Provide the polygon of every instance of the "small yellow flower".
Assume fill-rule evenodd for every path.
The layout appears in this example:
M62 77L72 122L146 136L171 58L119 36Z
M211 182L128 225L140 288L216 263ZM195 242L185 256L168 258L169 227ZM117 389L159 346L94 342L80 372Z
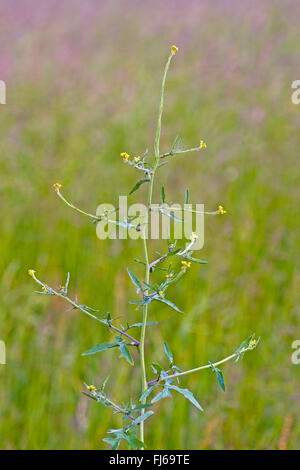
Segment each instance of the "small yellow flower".
M227 213L226 209L225 211L223 207L224 206L219 205L218 208L219 215L220 213L222 215Z
M191 264L191 262L183 261L181 261L182 265L182 270L185 272L187 268L190 268Z
M46 286L43 285L42 287L42 291L47 292L47 290Z
M254 339L250 341L249 346L250 348L254 348L256 345L257 341Z
M163 295L163 291L161 289L158 293L159 295Z
M63 185L59 183L55 183L54 185L53 183L53 186L56 192L60 192L59 191L62 186Z
M93 385L90 385L86 386L87 390L92 391L96 390L95 389L95 386Z
M200 140L200 148L206 148L207 147L206 143L202 140Z
M134 157L134 161L135 163L139 163L141 160L140 156L136 156L138 157Z
M30 269L29 268L28 273L31 277L34 277L36 271L32 269Z
M194 240L198 238L198 235L194 232L192 232L191 237L192 240Z
M167 279L171 279L174 275L173 273L169 273L171 274L167 274L166 277Z
M178 47L175 45L173 45L171 49L171 51L173 55L178 51Z
M127 162L130 156L128 153L124 152L123 152L121 153L120 154L120 155L123 159L126 163Z
M191 262L183 261L181 261L182 265L188 268L191 266Z

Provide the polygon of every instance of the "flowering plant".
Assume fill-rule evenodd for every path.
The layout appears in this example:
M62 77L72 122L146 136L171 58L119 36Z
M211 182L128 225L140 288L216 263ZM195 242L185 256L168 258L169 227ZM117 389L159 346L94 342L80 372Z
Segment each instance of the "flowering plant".
M182 313L180 309L170 300L166 296L169 287L180 280L193 263L206 263L192 256L198 235L192 231L189 242L185 248L177 247L177 242L168 241L166 251L157 258L150 262L147 239L148 219L146 218L139 223L133 218L118 222L111 218L111 211L104 210L99 216L80 209L68 201L62 193L60 183L55 183L54 188L58 196L68 206L96 222L115 223L126 229L140 232L143 246L144 260L134 260L144 265L145 275L141 282L129 268L128 273L140 299L131 303L142 309L142 321L125 327L116 323L109 313L102 317L97 316L95 310L78 302L77 298L71 299L68 294L70 276L68 275L65 283L56 290L37 278L35 271L31 269L27 272L41 288L40 294L60 297L69 303L72 308L80 311L105 325L115 336L114 341L96 345L82 354L86 357L113 348L118 348L121 356L133 367L134 361L132 351L137 350L139 355L141 378L141 387L138 402L131 400L125 405L121 406L110 399L105 390L106 380L99 386L85 384L86 390L84 394L97 402L114 409L114 411L123 415L123 424L121 428L108 431L109 436L104 439L111 449L117 449L124 439L132 449L145 449L144 431L145 421L154 413L153 407L161 398L171 397L172 392L180 393L199 410L203 411L202 407L189 389L179 387L179 377L205 369L211 369L215 374L221 389L225 391L224 373L217 367L232 359L238 360L247 351L254 349L258 342L252 333L231 355L221 360L183 371L175 364L174 355L165 341L163 345L167 360L167 368L153 362L151 366L154 376L150 381L146 378L145 343L146 329L154 323L148 321L149 306L154 302L164 303L177 312ZM147 208L150 213L153 206L152 200L153 188L156 172L174 155L205 149L206 145L202 139L197 147L186 149L181 146L180 141L176 138L171 150L166 153L160 154L160 139L166 77L172 59L178 50L176 46L172 47L164 69L159 104L159 110L154 148L154 161L150 161L146 152L143 157L137 156L132 157L125 151L120 154L123 161L134 168L143 172L144 178L138 181L128 194L131 194L139 189L141 185L148 184ZM180 220L164 209L165 191L162 186L160 213L167 217ZM165 274L158 284L150 283L150 276L157 269ZM226 215L226 211L220 204L216 211L204 213L212 215ZM172 260L176 263L176 259L180 260L179 267L164 267L164 262ZM140 328L140 335L138 339L130 333L132 328ZM188 202L189 194L187 189L186 194L186 202Z

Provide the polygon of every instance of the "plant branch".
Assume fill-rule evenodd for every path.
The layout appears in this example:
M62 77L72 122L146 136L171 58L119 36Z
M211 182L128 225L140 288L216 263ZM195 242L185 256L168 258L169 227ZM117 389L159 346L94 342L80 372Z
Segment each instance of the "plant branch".
M189 153L190 152L199 151L207 146L201 144L197 147L188 149L178 150L172 150L166 153L160 155L159 157L160 159L165 158L169 156L173 156L177 154Z
M30 273L35 282L42 286L45 291L44 293L50 295L54 295L64 300L74 307L73 308L81 311L92 318L102 323L107 324L109 328L126 337L129 339L138 347L140 346L140 342L130 335L125 331L111 324L109 321L101 319L87 310L84 306L80 305L75 301L71 299L65 294L55 291L55 290L39 280L35 275L35 273Z
M123 414L128 416L130 419L134 421L135 419L132 415L128 414L127 410L122 408L111 400L107 398L104 394L95 390L91 393L89 394L87 393L85 394L93 398L99 398L110 405L112 407L117 411Z
M159 382L175 378L195 372L217 366L231 360L249 350L253 349L252 347L248 347L236 352L229 356L219 361L214 363L201 366L196 368L181 372L170 375L160 377L147 383L148 387Z

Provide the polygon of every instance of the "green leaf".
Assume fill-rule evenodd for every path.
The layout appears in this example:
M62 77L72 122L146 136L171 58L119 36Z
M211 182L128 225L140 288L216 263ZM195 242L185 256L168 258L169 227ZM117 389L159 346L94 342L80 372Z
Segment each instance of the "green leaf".
M220 386L225 393L225 384L223 374L221 371L222 370L217 369L216 372L217 379Z
M117 450L119 446L121 439L122 438L104 438L103 441L110 445L110 450Z
M95 345L94 347L88 350L81 354L83 356L95 354L99 352L107 350L107 349L119 346L119 343L117 342L113 342L115 343L104 343Z
M110 377L110 375L108 375L105 379L101 386L101 391L103 392Z
M225 392L225 384L223 374L219 368L215 367L213 363L209 361L210 367L211 365L211 370L216 373L216 376L219 384L224 392Z
M168 300L163 298L158 298L158 297L154 299L157 301L159 301L164 303L168 305L175 310L180 313L183 313L175 304Z
M164 186L162 186L161 191L161 197L162 203L165 203L165 191Z
M136 435L136 430L134 429L132 429L127 432L129 433L124 433L123 437L129 444L131 448L135 450L144 448L144 443L137 438Z
M185 196L185 203L188 204L189 200L189 191L190 190L186 189Z
M132 408L132 412L135 412L140 410L143 409L151 407L151 404L142 404L138 406L136 406L133 410Z
M120 357L124 357L129 363L130 365L134 366L134 362L132 357L125 343L121 343L120 342L119 347L121 353Z
M198 258L193 258L192 256L189 256L185 258L193 262L200 264L207 264L208 262L204 260L196 259Z
M152 364L151 365L153 370L155 374L160 375L160 374L163 370L163 369L158 363L152 362Z
M166 387L154 397L153 398L151 401L152 405L153 404L164 398L172 396L171 395L171 394L168 387Z
M166 342L163 343L164 349L164 350L169 360L171 367L173 364L173 355L171 351Z
M149 179L141 179L143 180L139 180L133 187L129 192L129 195L133 194L136 190L138 190L143 183L149 182Z
M169 163L166 161L161 163L157 166L157 169Z
M136 418L132 423L132 425L137 425L144 421L153 414L155 413L151 410L148 411L141 415Z
M135 258L134 261L141 264L145 265L146 264L145 261Z
M140 282L132 272L128 269L127 270L127 271L131 279L131 280L136 287L138 287L138 289L142 290L142 286Z
M148 289L152 291L152 292L156 292L156 288L152 286L145 281L143 281L143 283L146 287Z
M186 398L197 408L202 411L203 411L203 409L194 396L188 389L183 389L178 387L174 385L169 385L169 388L173 389L177 391L183 395Z
M242 342L236 351L237 354L238 352L238 355L235 361L236 362L242 357L243 357L244 352L242 352L243 350L248 348L250 343L254 338L255 334L254 333L251 335Z
M136 323L131 325L127 328L130 329L136 327L142 327L143 325L143 323ZM157 324L157 322L155 321L151 322L147 322L146 325L147 326L149 326Z
M155 387L155 385L151 385L153 386L148 387L142 394L139 400L141 402L143 401L151 394Z
M252 340L254 339L255 334L253 333L254 334L250 335L247 339L242 342L237 350L237 352L241 351L243 349L247 348Z

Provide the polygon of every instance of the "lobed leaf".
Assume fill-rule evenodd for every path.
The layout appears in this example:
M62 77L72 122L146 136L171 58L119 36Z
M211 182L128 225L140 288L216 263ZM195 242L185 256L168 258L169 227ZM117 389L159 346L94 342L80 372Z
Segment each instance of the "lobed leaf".
M168 305L175 310L180 313L183 313L174 303L166 299L157 297L157 298L154 299L157 301L159 301L164 303Z
M172 396L171 395L171 394L168 387L164 387L164 389L160 392L151 400L151 404L153 404L164 398Z
M197 408L202 411L203 411L203 409L196 399L192 393L192 392L187 389L183 389L175 385L169 385L169 388L173 389L180 393L186 398Z
M131 280L136 287L138 287L138 289L142 290L142 286L140 282L132 272L128 269L127 270L127 271L131 279Z

